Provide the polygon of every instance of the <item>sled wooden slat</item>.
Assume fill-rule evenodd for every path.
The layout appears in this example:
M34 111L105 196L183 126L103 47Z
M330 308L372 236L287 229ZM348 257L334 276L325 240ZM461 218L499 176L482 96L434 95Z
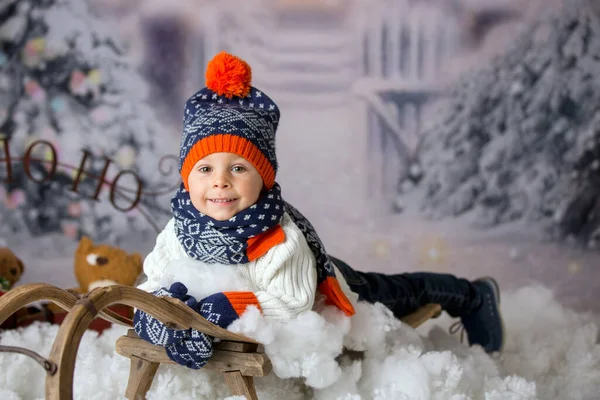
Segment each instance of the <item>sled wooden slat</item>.
M249 400L257 400L258 398L255 388L254 384L251 377L245 376L239 371L224 372L224 377L227 385L230 391L233 396L245 396Z
M160 363L156 362L150 362L131 355L130 360L130 372L126 392L126 398L128 399L143 400L151 385Z
M221 372L240 371L244 376L261 377L267 375L271 370L271 363L266 355L251 350L251 352L224 350L220 345L223 343L215 343L213 355L204 368ZM121 355L129 358L134 357L152 362L167 364L176 364L167 355L164 347L153 345L141 339L128 334L117 339L116 346L116 351ZM228 348L227 343L223 347Z
M402 322L414 328L418 327L430 319L438 317L441 314L442 310L440 305L431 303L424 306L419 309L413 313L401 318Z
M213 342L213 348L219 350L225 350L237 352L257 352L264 353L264 351L258 350L260 345L255 343L236 342L228 341ZM133 329L129 329L126 334L126 338L127 337L138 339L140 338Z
M32 303L42 300L49 300L66 310L70 310L77 300L77 296L65 290L46 284L35 283L33 284L27 284L15 287L0 297L0 325L18 310Z
M251 352L255 352L264 353L264 350L259 350L259 345L252 343L233 342L227 341L217 342L213 343L214 349L248 353Z
M82 295L77 295L71 291L62 289L45 283L32 283L15 287L0 297L0 325L16 312L30 304L40 301L50 301L64 310L68 312ZM102 318L112 323L125 326L132 326L131 320L120 315L108 309L98 312L98 317Z

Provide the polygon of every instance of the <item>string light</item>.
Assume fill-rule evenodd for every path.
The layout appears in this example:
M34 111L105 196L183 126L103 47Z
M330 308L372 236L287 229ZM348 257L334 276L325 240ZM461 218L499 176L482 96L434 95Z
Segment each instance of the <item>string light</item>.
M444 238L437 236L427 236L420 241L419 250L419 259L420 263L425 265L430 264L444 264L447 260L448 246L446 241Z

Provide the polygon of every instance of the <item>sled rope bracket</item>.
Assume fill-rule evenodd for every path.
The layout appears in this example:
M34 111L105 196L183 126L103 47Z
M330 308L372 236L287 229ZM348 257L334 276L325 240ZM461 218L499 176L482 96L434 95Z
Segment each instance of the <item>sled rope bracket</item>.
M50 375L54 375L57 370L57 365L33 351L23 348L11 346L4 346L0 345L0 352L5 352L22 354L31 358L43 367Z
M87 295L83 295L76 300L75 305L82 304L91 314L95 316L98 312L96 307L93 301L91 301Z

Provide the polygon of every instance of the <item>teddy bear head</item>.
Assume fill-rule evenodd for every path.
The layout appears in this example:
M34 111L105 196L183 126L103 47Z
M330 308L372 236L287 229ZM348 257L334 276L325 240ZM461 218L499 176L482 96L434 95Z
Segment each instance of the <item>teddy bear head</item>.
M4 247L0 247L0 291L7 291L20 279L24 271L24 266L21 260L8 248Z
M75 254L74 263L74 270L76 278L80 286L80 291L84 292L88 292L97 287L107 286L116 284L129 286L133 286L140 275L142 271L142 256L138 253L133 253L129 254L120 248L103 244L95 245L90 238L84 236L81 239Z

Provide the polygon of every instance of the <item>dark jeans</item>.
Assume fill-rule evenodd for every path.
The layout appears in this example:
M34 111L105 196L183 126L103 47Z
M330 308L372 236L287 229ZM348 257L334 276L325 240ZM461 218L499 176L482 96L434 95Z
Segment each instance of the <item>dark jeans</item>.
M359 294L359 300L371 303L380 302L390 309L398 319L407 315L424 305L430 303L437 303L453 317L459 317L470 313L479 307L482 299L471 282L465 279L461 279L449 274L420 272L389 275L380 273L364 272L354 270L346 263L334 257L330 256L344 277L353 292Z

